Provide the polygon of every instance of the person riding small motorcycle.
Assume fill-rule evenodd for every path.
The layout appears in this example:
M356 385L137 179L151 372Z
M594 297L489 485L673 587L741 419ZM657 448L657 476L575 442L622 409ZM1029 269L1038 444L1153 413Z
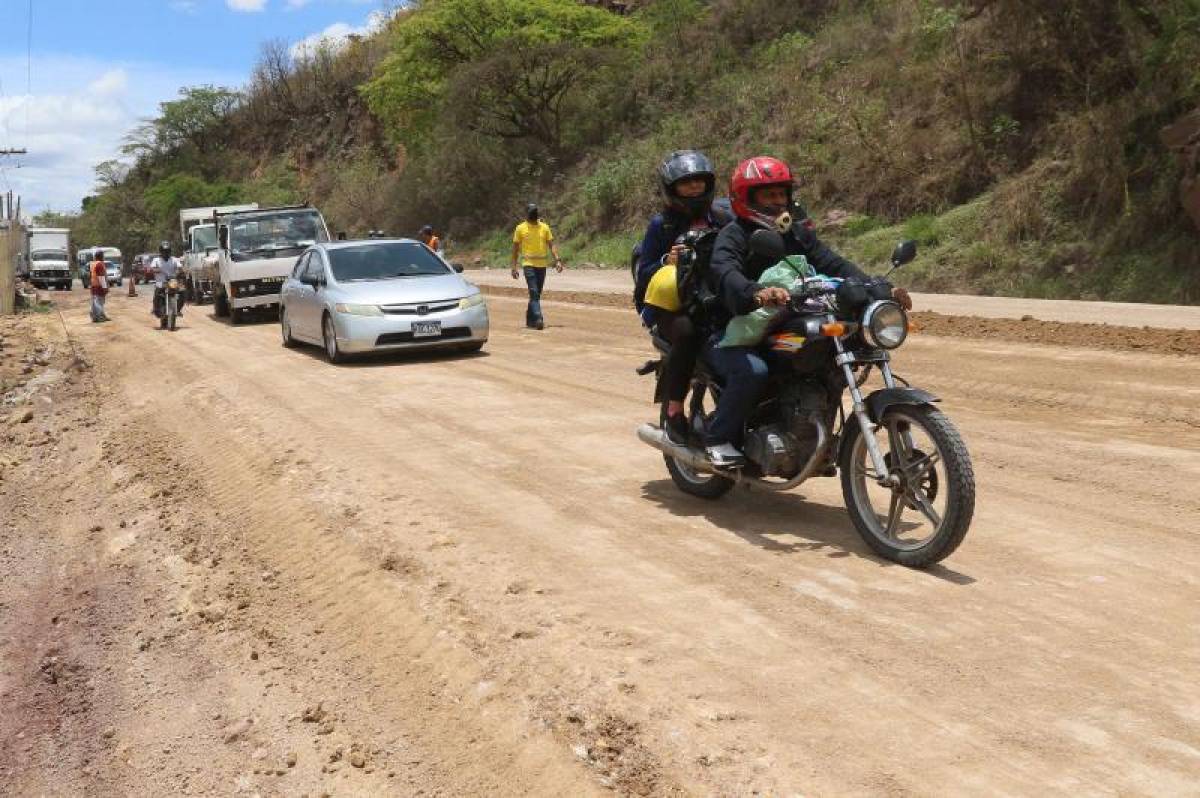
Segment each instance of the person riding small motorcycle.
M183 316L184 292L178 288L182 277L182 266L179 260L173 256L169 242L163 240L159 247L159 255L154 260L151 267L154 274L155 288L153 299L152 314L160 320L160 325L165 329L168 325L167 301L169 290L174 304L174 315ZM176 286L174 290L169 289L172 285Z
M702 153L691 149L671 152L658 168L659 188L664 201L663 209L652 216L640 245L635 249L633 260L635 285L634 302L644 325L672 344L664 364L664 389L667 401L666 430L671 439L682 444L686 437L683 403L704 336L678 300L676 268L684 246L677 241L690 231L717 229L732 218L714 206L716 176L711 161Z
M768 375L768 364L756 347L718 347L726 325L733 317L763 307L781 307L789 301L788 291L779 287L764 287L755 281L774 262L750 251L750 236L757 229L774 230L782 234L786 255L803 255L817 272L831 277L867 279L866 275L854 264L829 249L803 220L794 218L794 180L788 164L774 157L758 156L739 163L731 178L730 192L735 222L724 227L717 237L707 274L708 285L717 298L709 320L714 331L704 347L704 358L726 384L705 440L706 452L715 466L729 468L740 466L746 461L740 448L746 417L760 397ZM904 288L896 288L893 296L909 311L912 302Z

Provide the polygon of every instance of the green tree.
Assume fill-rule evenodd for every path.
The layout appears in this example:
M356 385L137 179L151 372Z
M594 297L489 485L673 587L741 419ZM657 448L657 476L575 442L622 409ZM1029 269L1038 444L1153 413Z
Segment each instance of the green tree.
M573 95L597 77L596 68L619 51L629 52L644 38L642 24L571 0L429 0L391 28L392 50L362 89L371 110L384 121L395 136L415 144L426 138L451 102L454 111L472 116L474 129L499 138L529 138L554 151L561 147L565 112Z

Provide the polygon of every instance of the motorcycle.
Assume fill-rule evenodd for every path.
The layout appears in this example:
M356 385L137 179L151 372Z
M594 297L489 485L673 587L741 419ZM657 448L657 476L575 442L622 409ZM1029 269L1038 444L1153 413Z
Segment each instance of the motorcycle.
M911 567L927 567L949 556L963 541L972 520L976 491L969 452L952 422L936 406L939 398L909 384L891 370L891 353L904 343L911 329L907 313L891 296L887 276L916 257L916 242L899 244L891 256L892 268L881 280L838 280L817 275L806 276L793 285L788 306L773 319L761 348L771 365L767 390L747 420L744 442L745 465L732 469L714 467L705 454L702 440L723 388L721 381L700 359L686 400L687 446L671 441L665 432L666 406L660 387L664 360L649 361L637 372L656 375L655 400L660 403L659 425L646 423L636 431L640 440L661 451L673 483L686 494L716 500L738 484L775 492L790 491L812 478L839 476L845 504L856 530L873 551L886 559ZM751 250L779 262L785 258L783 239L774 231L760 229L750 237ZM874 369L885 386L864 396L863 387ZM665 355L670 343L654 335L654 346Z
M175 331L179 314L182 286L177 278L171 278L155 293L159 294L155 297L156 313L159 317L160 329Z

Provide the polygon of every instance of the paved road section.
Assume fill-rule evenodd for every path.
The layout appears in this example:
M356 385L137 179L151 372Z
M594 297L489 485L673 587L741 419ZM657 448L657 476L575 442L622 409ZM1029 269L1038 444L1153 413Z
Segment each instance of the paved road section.
M1027 315L1042 321L1097 323L1124 326L1200 330L1200 306L1180 306L1126 303L1050 300L917 293L912 296L917 311L933 311L941 314L1003 319L1021 319ZM546 288L548 297L560 291L629 295L631 291L629 274L622 270L568 270L561 274L550 272ZM467 276L479 285L510 286L523 284L513 280L506 269L474 269L467 271Z

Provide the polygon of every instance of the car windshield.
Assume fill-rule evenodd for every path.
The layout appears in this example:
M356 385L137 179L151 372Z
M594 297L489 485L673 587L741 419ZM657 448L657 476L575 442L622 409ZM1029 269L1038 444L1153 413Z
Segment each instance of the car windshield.
M391 243L376 243L335 248L328 251L333 276L338 282L376 280L443 275L450 271L445 264L420 244L395 242Z
M36 252L32 253L31 258L32 261L62 261L66 260L66 253L49 251L44 251L42 252Z
M263 258L281 257L298 254L303 249L313 244L328 241L328 235L318 213L308 210L273 213L233 219L231 223L230 247L233 252L244 257L248 255Z
M216 248L218 244L215 228L211 226L197 226L192 229L192 233L193 251L202 251L208 248Z

